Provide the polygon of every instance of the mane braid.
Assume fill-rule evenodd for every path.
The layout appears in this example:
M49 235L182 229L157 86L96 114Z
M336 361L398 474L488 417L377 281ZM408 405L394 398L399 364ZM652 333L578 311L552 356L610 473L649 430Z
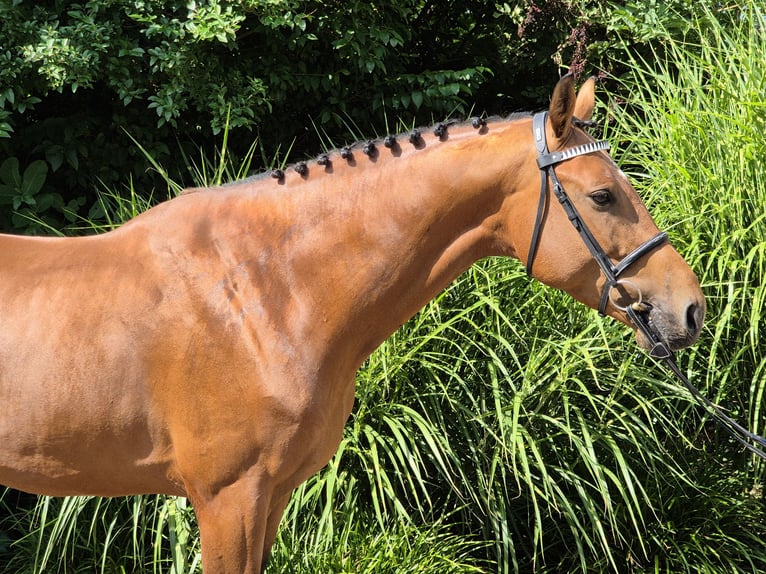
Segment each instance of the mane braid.
M237 180L225 183L221 187L226 187L259 181L270 178L279 183L284 183L288 171L295 171L304 179L309 178L311 165L322 166L327 170L334 161L352 162L354 151L359 150L370 158L374 158L380 154L378 146L394 151L400 151L403 146L412 145L417 151L425 148L424 134L432 133L437 141L447 141L449 129L456 128L471 127L475 129L477 134L484 134L493 123L511 121L531 116L530 112L515 112L504 118L496 115L487 117L475 116L467 120L450 119L438 122L429 127L415 128L403 133L391 134L373 139L359 140L347 145L320 153L312 160L303 160L292 163L280 169L271 169Z

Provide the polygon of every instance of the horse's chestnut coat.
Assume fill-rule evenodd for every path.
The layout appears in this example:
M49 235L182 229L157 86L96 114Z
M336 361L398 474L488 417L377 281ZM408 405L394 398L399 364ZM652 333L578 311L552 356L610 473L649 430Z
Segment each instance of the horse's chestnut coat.
M326 464L336 450L354 401L356 370L376 347L476 260L496 254L525 258L535 215L540 180L530 117L490 122L478 132L470 124L452 125L448 134L409 136L414 144L357 164L349 147L328 155L334 169L273 171L280 184L261 176L228 187L192 190L151 209L113 231L95 236L71 238L0 236L0 483L26 491L53 495L166 493L189 496L199 520L204 574L258 573L264 566L291 491ZM619 259L658 231L637 194L606 154L592 154L560 164L556 172L607 255ZM534 264L534 276L591 306L597 307L603 279L596 264L561 210L549 209ZM652 252L628 274L654 312L661 312L663 337L687 322L684 311L692 301L705 306L696 276L668 243ZM547 141L552 150L588 143L590 138L572 119L590 120L594 102L591 83L576 98L571 77L560 81L550 103ZM607 207L595 205L589 195L605 188L615 200ZM624 312L610 306L607 313L625 322Z

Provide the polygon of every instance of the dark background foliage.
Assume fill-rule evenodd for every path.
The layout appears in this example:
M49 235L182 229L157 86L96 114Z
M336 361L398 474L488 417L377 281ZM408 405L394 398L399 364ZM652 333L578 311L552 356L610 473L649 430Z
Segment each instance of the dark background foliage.
M1 0L0 5L0 231L43 233L76 223L78 216L93 216L97 191L132 184L139 193L161 198L168 193L149 165L146 154L157 160L173 179L191 185L189 164L220 146L224 127L229 130L228 152L242 155L256 140L259 151L252 170L263 170L275 162L294 161L359 138L472 113L498 114L542 107L560 72L619 74L620 56L654 38L652 20L671 20L692 7L683 0L662 3L646 0L623 3L617 9L605 0L492 2L484 0L392 0L387 2L294 0L190 1L97 0L92 2Z

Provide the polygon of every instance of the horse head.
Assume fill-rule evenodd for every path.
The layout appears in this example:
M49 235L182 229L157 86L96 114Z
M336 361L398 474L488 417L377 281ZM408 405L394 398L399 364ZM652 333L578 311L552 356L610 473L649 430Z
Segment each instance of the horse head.
M518 205L527 217L519 217L518 235L513 241L517 253L533 276L546 284L565 291L581 302L634 328L641 321L647 328L636 330L637 341L644 348L652 347L651 334L673 351L693 344L699 337L705 313L705 301L695 274L658 228L629 180L607 153L608 143L595 141L583 128L591 119L595 105L593 80L588 80L576 95L572 76L566 76L556 86L548 112L535 117L530 135L536 141L537 169L527 169Z

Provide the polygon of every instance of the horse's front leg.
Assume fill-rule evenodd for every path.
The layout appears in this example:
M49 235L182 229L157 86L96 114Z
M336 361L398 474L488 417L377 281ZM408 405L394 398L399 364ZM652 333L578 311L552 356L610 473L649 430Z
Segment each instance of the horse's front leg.
M276 538L277 531L292 491L288 490L287 492L281 495L274 494L266 526L266 530L264 539L262 571L265 571L273 544Z
M201 542L203 573L208 574L261 574L269 549L265 547L267 527L272 501L272 487L264 480L254 479L246 475L237 481L218 490L213 494L190 493L199 525Z

